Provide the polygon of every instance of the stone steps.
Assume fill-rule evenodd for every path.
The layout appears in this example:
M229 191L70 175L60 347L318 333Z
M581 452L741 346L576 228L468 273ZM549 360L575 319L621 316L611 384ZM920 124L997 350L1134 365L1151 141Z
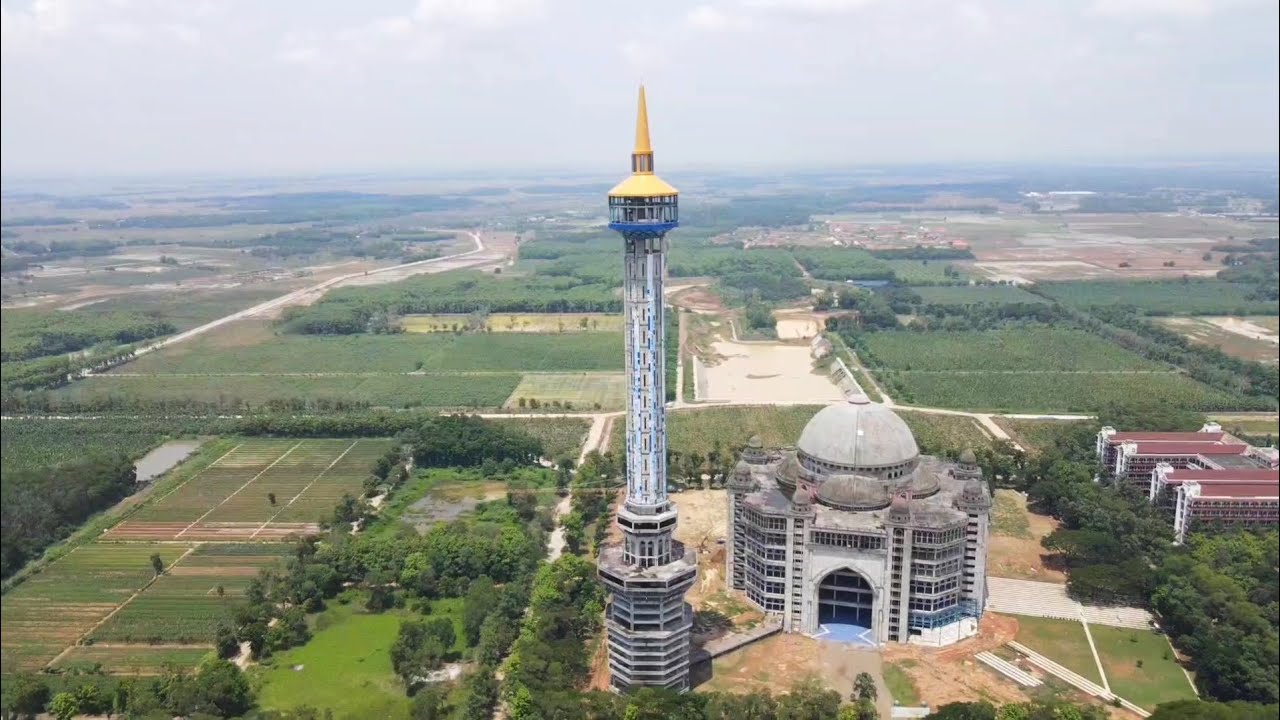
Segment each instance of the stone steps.
M975 658L1005 676L1025 687L1040 687L1044 682L1013 664L989 652L977 653Z
M1143 718L1149 717L1150 713L1137 705L1115 695L1097 683L1088 679L1048 658L1015 641L1010 641L1008 646L1025 656L1033 665L1055 676L1089 694L1108 702L1118 700L1120 705Z

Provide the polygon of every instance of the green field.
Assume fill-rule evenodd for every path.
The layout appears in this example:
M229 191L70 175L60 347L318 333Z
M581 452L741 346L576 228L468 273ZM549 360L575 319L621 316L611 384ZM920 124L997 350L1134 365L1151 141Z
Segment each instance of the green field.
M379 335L314 335L272 334L259 323L243 323L146 355L115 369L116 373L151 375L260 373L270 375L285 374L409 372L442 373L471 372L623 370L624 359L622 333L492 333L455 335L450 333Z
M908 372L878 373L879 381L888 384L889 391L899 403L985 412L1037 412L1092 413L1112 402L1150 401L1203 411L1234 409L1241 405L1235 397L1176 373L1111 374L1107 373L972 373Z
M620 313L502 313L483 316L483 324L478 326L488 332L509 333L567 333L602 332L621 333L623 317ZM410 315L400 319L405 332L418 333L452 332L457 328L467 329L475 320L474 316L466 314L439 314L435 315Z
M506 408L519 408L521 398L527 402L535 399L545 411L553 402L570 403L573 410L617 410L625 407L626 378L623 374L587 373L539 373L525 375L505 403Z
M315 619L315 634L305 645L276 654L267 664L254 671L260 684L257 704L267 710L287 710L307 705L322 711L330 710L336 718L352 717L408 718L409 701L401 681L393 672L389 651L396 638L401 620L413 617L409 612L395 611L379 614L367 614L353 607L336 603Z
M213 652L213 647L187 646L176 647L160 645L136 644L112 644L108 645L97 644L74 647L55 664L55 668L72 671L78 670L91 671L96 668L111 674L158 674L168 665L192 669Z
M921 701L918 690L914 682L905 669L915 665L916 661L909 659L905 659L895 663L885 662L882 667L883 677L886 686L895 704L907 707L919 706Z
M0 603L0 627L5 641L0 653L0 667L5 675L20 669L38 669L53 659L154 577L149 557L157 552L166 564L171 564L188 550L189 546L174 544L136 544L128 545L94 544L78 548L4 595Z
M1226 282L1214 279L1190 279L1186 281L1087 281L1040 283L1035 286L1036 291L1071 306L1083 308L1098 306L1106 307L1124 305L1134 306L1151 315L1262 315L1275 316L1280 314L1280 305L1277 301L1255 300L1250 298L1256 288L1252 285Z
M1101 680L1081 622L1024 616L1017 616L1019 627L1016 640L1020 643L1090 680L1098 684Z
M524 432L542 441L546 457L553 459L568 457L576 459L582 448L591 424L589 420L584 418L514 417L495 421L510 424L520 428Z
M135 539L140 533L149 539L185 538L200 539L213 533L213 539L271 539L274 527L313 522L332 509L344 493L358 493L376 458L387 450L387 440L294 440L246 439L227 452L222 446L202 452L195 465L202 468L176 487L152 501L110 531L106 538ZM276 495L276 503L271 505L269 495Z
M687 408L670 411L667 418L668 448L683 454L694 453L705 455L719 444L722 453L741 448L752 435L759 435L765 446L774 448L794 445L808 421L825 406L819 405L797 406L760 406ZM991 442L971 418L918 413L903 409L896 411L911 429L922 452L928 453L986 446ZM613 424L609 448L615 451L623 447L624 421L620 419Z
M1157 704L1181 700L1193 700L1197 697L1184 671L1177 663L1165 636L1151 631L1108 627L1091 624L1090 630L1110 686L1114 693L1148 710L1153 710Z
M988 372L1000 370L1021 371L1080 371L1153 370L1166 368L1084 331L1043 327L1017 327L990 331L945 331L922 333L903 331L867 333L863 339L868 352L861 353L864 361L872 367L916 371L936 371L979 370Z
M1096 426L1090 425L1085 421L1041 420L1020 419L996 416L992 419L1007 432L1029 453L1039 453L1054 446L1056 439L1077 432L1086 425L1095 430Z
M954 306L986 304L1035 303L1047 303L1044 298L1012 285L962 285L958 286L937 286L912 288L921 298L924 305L932 304Z
M188 401L211 403L228 410L269 407L273 401L293 401L313 404L321 401L340 402L356 405L367 404L374 407L481 408L499 408L516 388L523 376L518 373L485 373L472 375L453 374L423 375L408 374L312 376L263 375L236 376L224 375L185 376L171 375L139 376L97 375L82 379L52 393L55 399L85 403L106 403L124 410L139 404L149 405Z
M88 455L121 453L130 457L139 457L171 435L184 433L170 421L158 419L121 419L106 420L58 419L23 420L4 420L0 437L0 477L14 470L52 466L82 460Z
M218 624L229 622L248 582L263 568L282 566L284 559L293 549L288 544L212 544L200 546L96 630L90 637L97 643L173 643L177 644L212 643Z
M928 261L905 259L894 259L892 260L883 260L892 270L899 282L909 285L924 283L946 283L967 282L967 277L964 271L964 267L948 260L932 260ZM956 276L948 276L945 272L947 267L951 267L960 274Z

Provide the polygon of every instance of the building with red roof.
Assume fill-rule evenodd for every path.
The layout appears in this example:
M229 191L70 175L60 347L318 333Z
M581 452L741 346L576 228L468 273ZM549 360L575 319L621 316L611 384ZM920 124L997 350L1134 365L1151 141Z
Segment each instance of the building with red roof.
M1117 481L1126 481L1143 489L1151 501L1172 510L1176 541L1181 543L1196 526L1275 526L1280 523L1280 450L1251 446L1223 433L1218 425L1209 422L1199 432L1119 432L1109 427L1102 428L1098 435L1096 447L1102 474Z

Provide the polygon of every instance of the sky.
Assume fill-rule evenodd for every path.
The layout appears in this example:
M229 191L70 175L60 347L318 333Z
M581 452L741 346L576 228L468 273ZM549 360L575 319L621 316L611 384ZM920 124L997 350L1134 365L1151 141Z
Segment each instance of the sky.
M832 167L921 162L1111 160L1275 153L1280 135L1277 2L1268 0L584 0L0 0L0 171L7 175L140 175L155 173L457 172L511 169L626 170L633 129L636 85L646 83L658 167L721 169Z

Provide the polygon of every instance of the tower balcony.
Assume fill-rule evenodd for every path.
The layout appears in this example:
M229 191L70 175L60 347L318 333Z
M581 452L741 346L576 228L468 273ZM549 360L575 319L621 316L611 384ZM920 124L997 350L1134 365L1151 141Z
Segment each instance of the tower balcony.
M678 226L678 198L675 194L641 197L622 197L610 196L609 201L609 228L625 235L661 236Z

